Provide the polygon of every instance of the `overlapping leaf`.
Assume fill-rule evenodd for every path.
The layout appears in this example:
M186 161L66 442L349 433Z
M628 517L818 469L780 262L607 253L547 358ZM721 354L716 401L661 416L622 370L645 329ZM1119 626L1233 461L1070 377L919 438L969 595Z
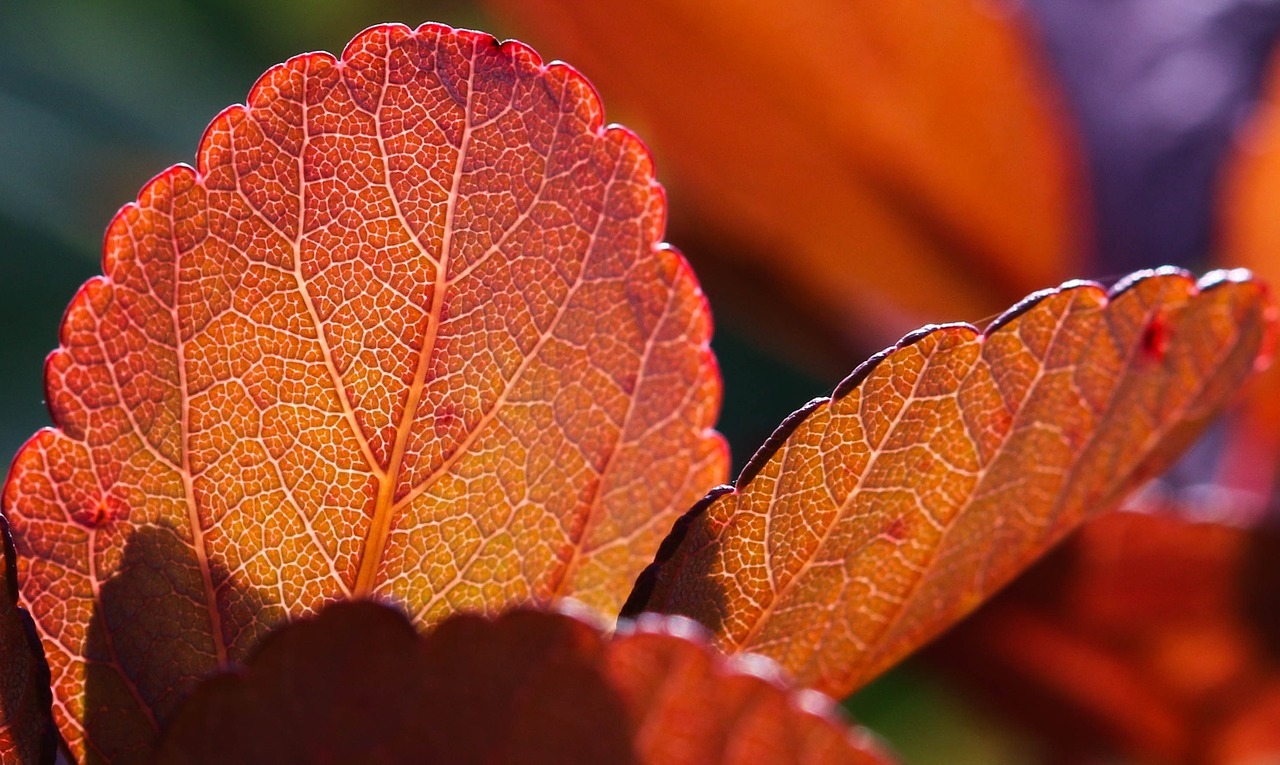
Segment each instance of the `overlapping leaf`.
M7 765L32 765L52 762L54 753L54 736L50 707L49 674L42 650L26 614L18 608L18 589L16 580L14 551L4 516L0 515L0 763Z
M661 158L665 176L673 188L680 241L727 242L713 250L727 259L727 280L762 274L761 312L780 299L821 314L822 327L838 327L848 342L857 327L890 327L896 333L929 318L991 315L1032 291L1074 275L1082 214L1073 135L1016 13L1002 0L844 2L829 0L777 3L760 0L665 0L642 3L589 0L492 0L515 34L588 70L610 103L626 105Z
M1183 272L1136 274L1108 294L1096 285L1078 282L1030 297L981 333L966 324L926 328L862 365L829 398L816 400L787 420L744 469L735 486L715 491L679 521L623 610L686 614L712 628L721 647L773 656L805 683L835 695L846 694L964 615L1083 520L1116 504L1128 490L1163 468L1230 397L1253 368L1268 327L1265 291L1244 272L1216 272L1198 284Z
M44 636L54 674L59 723L74 752L121 763L138 758L195 679L244 653L269 627L340 598L373 594L401 603L419 623L434 623L458 608L493 610L510 603L568 594L613 610L675 516L726 474L724 442L712 430L721 388L708 343L711 319L697 283L680 255L661 244L666 205L645 147L624 128L604 128L600 104L590 85L566 65L546 65L528 48L477 33L427 25L374 27L353 40L340 60L323 53L300 56L265 73L246 101L218 115L200 143L197 168L175 167L157 177L113 220L106 237L103 274L75 296L47 369L48 400L57 430L42 431L19 453L4 493L23 567L23 594Z
M1007 718L1023 722L1045 737L1055 753L1084 761L1122 754L1141 762L1218 763L1266 762L1280 756L1280 610L1275 607L1280 581L1280 534L1183 521L1175 517L1124 512L1105 515L1087 524L1068 544L1047 557L928 652L943 669L974 693L992 700Z
M728 661L710 649L693 626L680 620L647 618L636 629L608 638L584 620L563 614L515 609L493 620L471 615L451 617L422 638L401 614L370 602L331 605L316 619L290 625L267 638L243 670L204 682L178 714L160 749L160 763L403 762L475 763L615 763L619 765L888 763L874 741L840 723L828 698L790 691L752 669L770 669L746 657Z

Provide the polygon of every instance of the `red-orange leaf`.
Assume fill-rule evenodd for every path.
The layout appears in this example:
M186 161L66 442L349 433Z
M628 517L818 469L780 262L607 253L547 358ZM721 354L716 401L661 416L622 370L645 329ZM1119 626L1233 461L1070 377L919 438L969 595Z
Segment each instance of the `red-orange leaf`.
M159 763L417 762L484 765L488 763L609 763L618 765L881 764L889 762L873 741L838 721L831 701L811 692L793 693L777 683L770 663L753 656L727 660L709 648L693 625L681 620L647 617L634 629L608 639L587 622L565 614L512 610L494 620L472 615L454 616L421 638L400 613L369 602L331 605L318 618L287 626L265 640L243 670L206 681L179 712L160 749Z
M896 333L928 317L988 316L1029 292L1073 276L1079 253L1083 213L1072 130L1013 3L997 0L877 0L873 2L738 0L489 0L521 37L584 68L611 102L629 109L660 157L674 196L681 238L732 243L717 249L733 279L757 270L774 300L786 295L850 337L858 326L891 326Z
M712 628L722 648L763 653L777 659L803 682L835 695L846 694L964 615L1087 517L1115 505L1129 489L1156 473L1184 447L1252 370L1267 327L1265 290L1244 272L1217 272L1197 285L1185 272L1137 274L1108 294L1096 285L1078 282L1032 296L981 333L967 324L925 328L863 365L838 387L831 399L818 399L788 419L744 469L735 486L718 489L681 519L634 591L624 612L646 609L689 615Z
M55 741L50 707L49 674L43 652L27 615L17 605L19 595L15 573L14 550L4 516L0 514L0 763L7 765L31 765L53 761Z
M74 751L123 762L138 756L196 678L240 657L271 626L340 598L373 594L401 603L420 624L433 623L459 608L493 610L509 603L571 594L603 609L615 609L675 516L725 475L726 448L712 429L721 391L709 341L710 313L682 256L661 244L666 205L645 147L625 128L607 127L591 85L566 65L546 65L527 47L437 25L374 27L353 40L339 61L325 52L300 56L265 73L242 105L219 114L201 141L196 169L178 166L156 177L113 221L106 236L103 277L87 283L70 306L47 370L48 400L57 430L42 431L19 453L4 494L22 560L24 595L50 651L61 727Z
M1240 131L1235 153L1227 164L1219 201L1220 249L1218 256L1223 265L1247 267L1272 284L1280 284L1280 53L1279 49L1270 64L1269 78L1256 111L1246 128ZM1280 468L1280 364L1260 376L1241 416L1233 425L1234 432L1221 480L1234 488L1255 492L1263 506L1278 487L1277 472Z
M1276 600L1280 577L1280 536L1273 531L1184 522L1175 517L1119 512L1096 519L927 652L953 677L996 704L1003 714L1031 726L1066 761L1098 761L1121 754L1143 763L1235 763L1272 761L1280 755L1280 611Z

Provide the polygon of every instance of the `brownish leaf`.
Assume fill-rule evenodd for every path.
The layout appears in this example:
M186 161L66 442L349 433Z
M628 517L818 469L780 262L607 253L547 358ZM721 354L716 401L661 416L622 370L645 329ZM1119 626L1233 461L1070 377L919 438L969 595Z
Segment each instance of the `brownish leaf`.
M1031 291L1076 274L1083 216L1074 135L1012 5L1002 0L877 1L661 0L643 3L590 0L491 0L499 18L510 21L516 35L587 70L610 102L628 109L657 153L673 193L677 239L727 243L714 251L730 259L730 279L759 271L768 290L767 304L784 299L819 312L849 340L860 326L890 327L895 334L930 317L970 318L991 315Z
M55 738L50 706L49 673L44 654L29 617L17 604L19 595L16 578L14 550L5 518L0 514L0 762L4 765L31 765L53 762Z
M624 608L688 615L710 627L725 650L758 652L776 659L804 683L837 696L848 693L966 614L1086 518L1116 505L1130 489L1162 470L1224 404L1253 369L1268 326L1266 291L1245 272L1215 272L1198 284L1182 271L1138 273L1107 293L1095 284L1075 283L1033 295L981 332L966 324L924 328L861 366L827 399L817 399L788 419L745 467L735 486L716 490L678 522Z
M105 238L104 276L85 285L68 310L45 377L55 428L35 435L15 460L3 498L19 547L24 597L42 632L53 670L59 725L75 753L122 763L144 758L153 736L197 678L239 658L272 626L341 598L375 595L394 600L427 625L461 608L485 610L568 594L613 611L675 517L726 475L726 448L712 427L721 397L705 300L683 257L661 243L666 204L646 149L630 131L605 127L600 102L587 81L565 65L545 65L530 48L477 33L426 25L373 27L353 40L339 60L325 53L302 55L265 73L242 105L219 114L200 143L196 168L173 167L156 178L114 219Z
M1280 537L1273 532L1185 522L1175 517L1122 512L1100 516L926 653L952 677L1043 736L1062 761L1119 754L1151 763L1262 763L1280 756L1280 614L1275 596L1280 584Z
M474 615L453 616L422 638L399 612L368 602L332 605L315 618L284 627L264 641L243 670L206 681L180 710L160 749L159 763L406 763L610 763L614 765L883 764L890 760L866 734L849 729L838 719L831 701L811 692L793 693L776 682L776 668L758 657L724 658L709 648L694 625L677 619L647 617L611 639L586 621L564 614L515 609L492 620Z

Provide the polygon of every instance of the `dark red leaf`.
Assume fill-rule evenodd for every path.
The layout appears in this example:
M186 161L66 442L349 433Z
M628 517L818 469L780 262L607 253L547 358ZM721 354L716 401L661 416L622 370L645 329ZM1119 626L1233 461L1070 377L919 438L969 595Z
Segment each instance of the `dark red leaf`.
M884 765L890 761L872 740L840 723L830 700L808 692L797 694L779 685L771 663L747 657L726 658L711 650L696 627L685 620L648 617L612 638L585 620L564 614L515 609L494 619L471 615L453 616L422 638L399 612L367 602L332 605L315 618L288 625L267 638L242 670L206 681L180 710L160 749L159 763L388 763L423 762L455 765L597 763L616 765L800 765Z

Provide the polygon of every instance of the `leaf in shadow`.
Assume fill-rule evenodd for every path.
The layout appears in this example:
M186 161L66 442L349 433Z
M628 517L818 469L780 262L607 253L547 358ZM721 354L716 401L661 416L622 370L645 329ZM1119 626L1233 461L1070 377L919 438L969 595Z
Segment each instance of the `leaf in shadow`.
M646 765L741 763L886 765L889 761L871 740L837 722L830 700L797 695L715 654L680 620L653 619L610 638L583 618L522 608L493 617L455 615L421 637L399 611L371 602L345 602L327 607L318 617L290 624L267 637L242 669L206 681L181 710L162 743L158 764L359 762L364 763L438 762L471 765L512 762L552 765L571 762Z
M129 537L116 573L100 587L99 598L89 625L85 650L84 740L85 760L91 763L144 763L151 756L157 734L173 716L176 709L202 679L244 656L222 654L210 635L226 626L207 608L202 570L191 548L171 529L143 526ZM215 564L209 568L212 586L225 607L254 613L271 607L257 600L251 589L239 588L223 568ZM255 635L242 635L224 644L250 646L257 640ZM264 624L282 617L241 620L229 623Z
M6 765L50 765L54 760L57 737L51 713L50 675L44 652L29 614L19 606L16 559L7 521L0 514L0 761Z

